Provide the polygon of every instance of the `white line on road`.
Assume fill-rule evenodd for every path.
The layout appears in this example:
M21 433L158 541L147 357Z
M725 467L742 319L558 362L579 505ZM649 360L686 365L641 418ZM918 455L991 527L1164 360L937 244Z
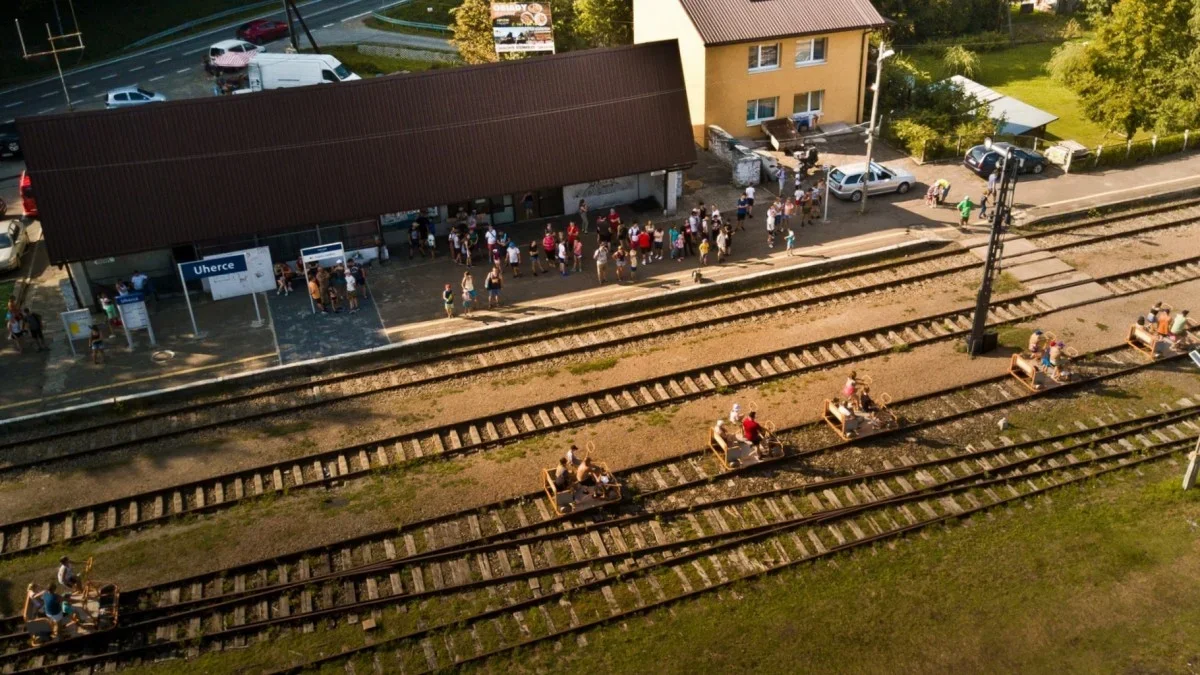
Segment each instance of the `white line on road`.
M161 75L159 76L153 77L149 79L149 82L153 82L159 80L164 79L165 75Z
M167 58L160 59L155 61L155 64L161 64L172 60L172 57L165 57Z
M1041 204L1036 208L1044 208L1068 203L1084 199L1107 196L1135 190L1142 190L1189 180L1195 180L1195 176L1185 176L1183 177L1160 181L1153 183L1134 186L1081 196L1076 198Z
M192 69L188 68L183 68L176 71L174 71L178 74L180 74L185 73Z
M353 16L347 17L341 20L342 24L343 23L371 14L371 11L367 11Z
M53 108L50 108L38 111L36 114L40 115L48 113L56 109L52 107Z
M10 124L16 121L14 120L16 119L9 119L4 121L4 124Z
M41 98L46 98L48 97L57 95L58 91L51 91L41 95Z
M207 47L203 47L183 53L184 56L195 54L209 49L209 47L205 46Z
M324 25L323 24L322 28L328 28L333 26L335 24L333 23L329 23Z
M91 83L89 82L81 82L83 83L79 83L71 85L70 86L71 89L77 89L82 87L87 86Z
M94 98L103 98L108 95L106 93L95 94Z
M145 66L140 65L132 68L130 68L128 72L135 72L144 69Z
M17 102L10 103L5 105L4 107L6 108L10 108L18 106L24 103L23 101L15 101Z
M117 74L115 73L110 73L112 74L105 75L100 78L101 80L105 80L113 78L117 76Z

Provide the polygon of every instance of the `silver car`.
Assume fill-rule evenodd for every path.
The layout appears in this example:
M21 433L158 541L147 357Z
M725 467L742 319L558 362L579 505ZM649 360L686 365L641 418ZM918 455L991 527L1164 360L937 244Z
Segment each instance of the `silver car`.
M28 238L24 228L17 219L11 219L0 233L0 271L9 271L19 269L21 264L21 258L28 247Z
M128 86L107 91L106 106L109 109L141 105L156 102L166 102L166 97L162 94L149 91L136 86Z
M866 173L866 163L859 163L836 167L829 173L828 182L830 192L839 198L855 202L862 201L864 177ZM883 166L872 162L870 175L867 185L871 195L894 192L906 194L916 182L915 176L908 172Z

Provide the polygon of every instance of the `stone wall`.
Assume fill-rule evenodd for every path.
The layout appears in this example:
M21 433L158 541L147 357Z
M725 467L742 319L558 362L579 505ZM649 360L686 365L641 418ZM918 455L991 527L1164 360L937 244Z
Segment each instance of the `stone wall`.
M737 187L744 187L761 183L762 179L762 159L748 147L735 139L721 128L711 124L707 131L708 150L730 164L732 168L732 184Z

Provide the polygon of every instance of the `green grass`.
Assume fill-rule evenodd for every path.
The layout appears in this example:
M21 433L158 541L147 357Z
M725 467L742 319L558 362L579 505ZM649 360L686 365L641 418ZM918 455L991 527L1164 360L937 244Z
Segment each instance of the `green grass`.
M451 0L414 0L408 3L384 10L383 15L394 19L447 26L452 25L454 20L451 11L462 3ZM445 38L451 37L451 32L425 29L398 25L370 17L365 20L367 26L375 29Z
M1098 145L1124 142L1123 132L1107 133L1105 129L1085 118L1078 98L1072 91L1053 82L1044 69L1057 43L1053 41L1021 45L997 51L979 53L981 71L973 79L988 87L1058 116L1058 120L1048 125L1046 139L1051 141L1070 139L1092 148ZM935 78L947 76L941 64L940 54L929 51L914 51L907 54L918 67L931 73ZM1149 138L1148 134L1140 133L1135 138Z
M9 300L12 296L15 290L15 281L4 281L0 283L0 306L5 306L6 308Z
M360 52L353 46L331 46L322 48L322 53L329 54L335 57L344 64L352 71L364 78L401 72L420 72L433 69L452 67L456 64L439 61L402 58L396 58L364 54Z
M619 361L618 357L604 357L591 360L583 363L571 365L567 367L568 372L576 376L594 372L598 372L610 369L616 366Z
M744 583L718 597L713 594L588 633L587 648L521 650L476 670L489 672L640 673L652 662L660 673L715 672L904 673L1186 673L1197 652L1193 640L1200 621L1200 559L1195 554L1196 522L1200 517L1200 490L1180 492L1175 467L1161 465L1147 469L1144 480L1131 472L1051 493L1050 497L974 519L969 527L939 528L899 543L894 551L882 546L817 564L797 566L771 577Z

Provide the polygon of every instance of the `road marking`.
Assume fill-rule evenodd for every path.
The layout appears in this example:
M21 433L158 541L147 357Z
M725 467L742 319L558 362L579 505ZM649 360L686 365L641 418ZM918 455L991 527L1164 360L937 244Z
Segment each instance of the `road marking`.
M41 95L41 98L46 98L48 97L57 95L58 91L51 91Z
M328 28L333 26L335 24L333 23L329 23L324 25L323 24L322 28Z
M70 88L73 89L81 88L82 87L87 86L91 83L89 82L84 82L76 84L70 85Z
M167 58L160 59L155 61L155 64L160 64L168 62L172 60L172 57L165 57Z
M130 68L128 72L135 72L144 69L145 66L140 65L132 68Z
M149 79L149 82L152 82L163 79L166 76L161 75Z
M176 71L174 71L178 74L180 74L185 73L192 69L188 68L183 68Z
M103 98L108 95L106 93L95 94L94 98Z
M344 23L368 15L372 13L371 11L367 11L359 14L342 19L341 22Z
M208 47L204 47L183 53L184 56L195 54L206 50L210 48Z
M51 112L56 109L53 107L51 108L50 108L38 111L36 114L40 115L45 114Z
M18 101L11 103L4 106L6 108L10 108L18 106L24 103L23 101Z
M15 122L15 119L9 119L5 121L4 124L9 124Z
M107 80L116 77L117 75L116 73L113 73L100 77L101 80Z

